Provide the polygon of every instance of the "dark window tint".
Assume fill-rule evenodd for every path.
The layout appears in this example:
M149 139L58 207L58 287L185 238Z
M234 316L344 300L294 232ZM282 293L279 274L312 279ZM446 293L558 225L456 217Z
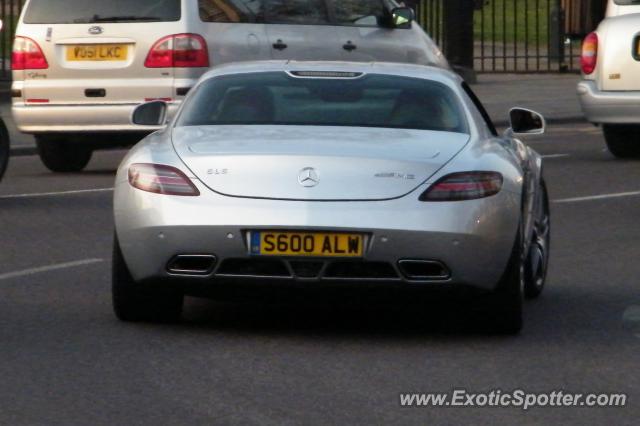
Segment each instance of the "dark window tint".
M178 126L215 125L303 125L402 128L467 133L466 121L458 99L454 92L444 84L428 80L381 75L372 75L356 78L296 78L283 73L257 73L217 77L204 82L189 100L179 120Z
M199 0L199 10L201 19L206 22L246 23L260 22L264 22L263 13L263 0Z
M199 7L201 19L206 22L251 23L292 24L310 25L329 24L329 17L325 0L199 0Z
M121 22L163 22L180 20L181 14L181 0L31 0L25 15L24 22L30 24L96 23Z
M264 6L264 16L266 21L270 23L301 24L328 24L328 16L324 0L263 0Z
M388 17L382 0L359 0L355 1L333 0L329 0L334 11L336 23L340 25L371 26L384 26Z

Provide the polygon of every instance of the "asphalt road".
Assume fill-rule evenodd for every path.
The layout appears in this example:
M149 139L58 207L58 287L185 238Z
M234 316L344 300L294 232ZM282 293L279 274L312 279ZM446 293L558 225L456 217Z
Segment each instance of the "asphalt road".
M529 142L546 157L546 176L553 202L553 252L547 290L540 300L526 304L526 325L520 337L497 336L474 326L477 320L454 301L441 300L418 307L320 304L302 307L296 304L220 303L188 298L183 323L175 325L127 324L116 321L110 306L110 255L113 230L111 192L114 171L124 151L98 153L85 174L55 175L48 173L35 157L14 157L0 189L0 425L40 425L383 424L634 424L640 416L640 288L638 279L640 251L640 187L640 162L614 160L605 150L600 132L586 125L554 127L547 137ZM535 408L525 411L515 408L400 408L400 392L445 392L462 388L471 392L522 389L528 392L627 393L628 405L622 408Z

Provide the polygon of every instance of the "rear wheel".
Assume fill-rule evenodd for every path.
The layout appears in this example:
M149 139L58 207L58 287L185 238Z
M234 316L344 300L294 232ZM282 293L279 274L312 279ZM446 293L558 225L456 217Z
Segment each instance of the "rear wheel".
M0 118L0 180L6 171L10 154L10 140L9 135L4 123Z
M550 215L548 195L545 182L542 180L539 187L540 195L535 207L534 216L533 233L525 265L525 296L530 299L538 297L543 291L547 273L549 261L550 237Z
M70 141L68 137L62 136L38 135L36 138L38 153L44 165L50 170L54 172L78 172L84 169L90 161L92 154L92 148L85 146L80 142L74 143L74 141Z
M135 282L124 260L117 238L114 239L112 270L112 301L115 314L120 320L131 322L147 321L174 322L179 320L182 312L183 302L184 297L182 293L166 289L154 289L143 286Z
M622 158L636 158L640 157L640 126L636 125L604 125L603 130L604 136L609 150L615 157Z
M506 269L493 295L491 306L492 310L490 314L491 324L497 332L507 334L517 334L522 329L523 323L523 314L525 275L525 263L522 239L520 230L515 243Z

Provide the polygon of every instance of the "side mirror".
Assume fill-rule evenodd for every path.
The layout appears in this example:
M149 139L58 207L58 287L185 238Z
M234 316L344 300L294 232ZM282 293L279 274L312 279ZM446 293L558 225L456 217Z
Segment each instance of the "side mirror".
M415 15L413 9L409 7L398 7L391 10L392 23L393 27L403 29L410 28L411 22L415 19Z
M520 135L539 135L545 133L546 125L544 117L540 114L532 110L521 108L512 108L509 114L511 129L510 129L513 134Z
M146 103L140 105L134 109L131 120L133 124L145 126L162 126L166 124L168 108L167 104L163 101L154 101Z

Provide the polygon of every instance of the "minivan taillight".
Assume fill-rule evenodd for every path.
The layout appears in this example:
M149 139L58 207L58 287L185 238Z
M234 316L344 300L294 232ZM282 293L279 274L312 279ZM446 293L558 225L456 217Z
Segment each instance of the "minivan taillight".
M49 67L47 60L40 47L35 41L29 38L20 36L16 36L14 42L12 56L12 70L17 71L23 70L46 69Z
M145 61L145 67L150 68L184 68L209 67L209 59L208 50L206 42L202 36L195 34L178 34L165 37L156 42L151 49Z
M583 42L582 48L581 59L581 68L583 73L588 75L593 73L595 69L597 64L598 52L598 37L596 33L592 32L586 36Z

